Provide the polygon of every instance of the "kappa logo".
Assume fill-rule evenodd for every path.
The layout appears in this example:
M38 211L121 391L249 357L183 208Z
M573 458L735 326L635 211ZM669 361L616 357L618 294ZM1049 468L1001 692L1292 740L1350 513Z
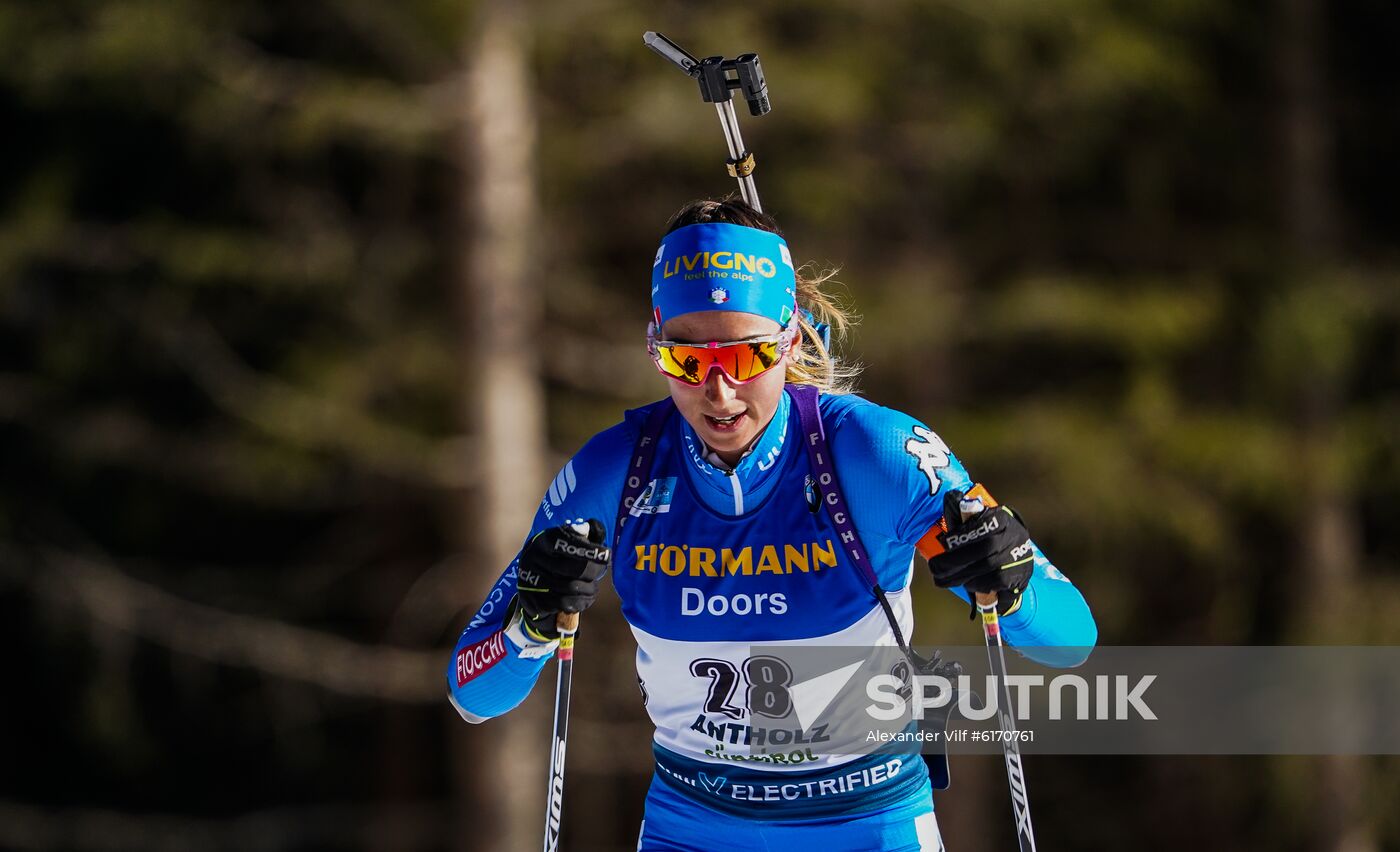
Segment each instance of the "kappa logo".
M664 257L665 245L664 243L659 246L654 259L653 267L661 264Z
M651 480L629 510L629 515L636 517L646 514L668 513L670 511L677 480L676 476Z
M951 451L939 436L931 430L919 424L915 424L912 431L916 437L905 442L905 449L916 459L919 468L928 477L930 484L930 496L936 495L940 486L939 471L949 467L951 459Z

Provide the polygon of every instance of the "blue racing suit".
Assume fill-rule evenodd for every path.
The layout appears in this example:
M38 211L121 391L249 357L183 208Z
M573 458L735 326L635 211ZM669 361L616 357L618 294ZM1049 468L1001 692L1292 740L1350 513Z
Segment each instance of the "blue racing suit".
M820 511L792 400L785 392L770 424L732 472L719 468L684 418L673 412L658 439L647 486L631 507L615 550L612 577L638 645L637 669L647 710L655 725L656 774L647 801L641 849L866 849L939 849L927 769L918 755L825 754L811 745L794 748L761 747L751 740L743 699L751 645L796 643L863 646L896 644L889 620L843 549L827 512ZM941 519L944 493L974 484L963 466L935 433L911 417L853 395L821 395L818 403L830 452L856 528L904 636L913 634L909 589L916 543ZM540 644L503 618L516 587L517 558L505 571L458 641L447 675L451 701L464 718L475 723L505 713L523 700L546 664L555 643ZM614 537L624 480L640 430L654 404L627 412L622 422L595 436L565 465L548 488L526 540L548 527L579 518L598 518ZM1034 571L1019 608L1002 619L1003 638L1054 665L1076 665L1096 642L1097 629L1082 594L1035 547Z

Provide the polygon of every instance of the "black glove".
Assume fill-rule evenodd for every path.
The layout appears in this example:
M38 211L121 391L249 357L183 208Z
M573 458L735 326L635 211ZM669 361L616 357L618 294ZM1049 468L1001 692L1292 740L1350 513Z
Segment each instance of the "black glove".
M587 609L596 600L599 580L610 565L611 551L604 543L606 532L600 520L587 520L587 535L580 532L583 522L552 527L542 531L527 543L519 558L516 603L522 613L524 629L533 637L545 641L557 639L559 635L555 622L559 612L577 613Z
M1007 506L991 506L964 520L961 505L963 492L955 490L946 494L944 502L944 519L947 530L940 539L945 551L930 558L928 562L937 586L947 588L962 585L970 595L983 592L998 592L998 612L1005 616L1019 607L1022 593L1031 578L1033 567L1033 550L1029 533L1018 515Z

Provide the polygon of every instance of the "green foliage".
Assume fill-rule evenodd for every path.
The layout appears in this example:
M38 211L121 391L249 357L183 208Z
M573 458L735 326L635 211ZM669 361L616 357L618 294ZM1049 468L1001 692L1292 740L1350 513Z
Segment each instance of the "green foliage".
M783 223L799 261L841 268L842 293L864 319L852 343L870 397L929 422L998 496L1019 507L1050 556L1087 592L1106 643L1298 642L1314 588L1300 554L1317 492L1344 502L1356 545L1345 594L1367 603L1347 638L1394 643L1400 557L1400 290L1390 193L1397 180L1393 69L1367 65L1400 17L1374 4L1326 6L1330 35L1321 50L1337 239L1314 246L1286 226L1293 182L1282 136L1276 9L1258 4L1100 0L761 4L579 0L531 4L530 52L543 220L535 239L546 301L550 439L560 459L633 406L667 392L642 354L648 264L666 218L688 198L729 193L720 130L692 84L641 46L641 31L658 28L700 55L759 51L772 89L773 114L743 121L765 207ZM457 499L472 479L472 438L461 433L474 382L457 357L473 309L458 297L464 220L492 212L463 210L463 79L473 6L432 0L220 3L210 0L0 2L0 425L0 543L30 552L79 550L137 564L148 580L198 600L282 614L371 643L391 632L413 584L454 549ZM60 711L22 710L36 737L20 757L91 769L80 779L37 773L26 795L136 809L253 810L293 799L441 794L438 718L326 709L317 694L171 658L146 644L101 658L90 687L75 687L44 661L84 657L111 638L31 614L26 597L0 588L12 644L37 650L19 668ZM1303 848L1285 829L1309 784L1300 770L1224 761L1113 781L1081 763L1064 766L1062 813L1037 812L1044 832L1071 837L1091 812L1106 834L1162 849L1255 830L1260 848ZM962 604L921 592L921 639L967 643ZM1397 843L1394 764L1366 768L1378 794L1366 812L1387 844ZM1210 814L1199 823L1128 833L1159 802ZM181 782L213 764L237 792L213 806ZM394 790L354 782L402 746ZM278 743L324 724L336 733L306 754ZM421 641L440 642L457 601L443 601ZM1215 808L1193 783L1238 797Z

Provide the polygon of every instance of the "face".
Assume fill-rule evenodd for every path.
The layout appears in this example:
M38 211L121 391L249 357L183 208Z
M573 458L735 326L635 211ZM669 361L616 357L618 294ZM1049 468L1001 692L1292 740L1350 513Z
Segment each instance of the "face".
M769 423L779 404L785 381L785 364L779 363L748 383L736 386L719 368L712 369L703 384L695 387L673 379L666 379L677 408L700 437L728 464L733 465ZM761 316L734 311L702 311L682 315L665 322L661 334L664 339L681 342L699 343L732 341L778 333L782 328L776 321ZM718 422L733 415L739 415L733 422Z

